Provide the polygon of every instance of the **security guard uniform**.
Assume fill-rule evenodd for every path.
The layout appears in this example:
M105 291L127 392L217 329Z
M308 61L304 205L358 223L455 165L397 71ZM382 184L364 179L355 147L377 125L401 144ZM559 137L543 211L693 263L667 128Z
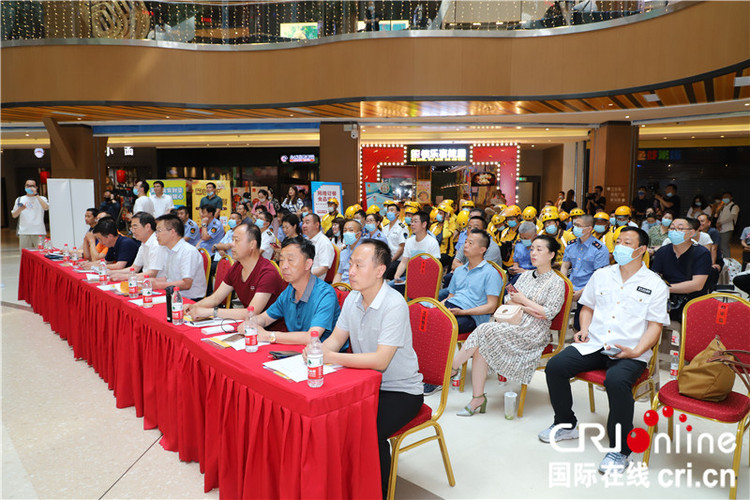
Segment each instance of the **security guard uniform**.
M206 229L209 235L209 239L204 241L202 239L199 247L207 249L211 254L214 245L220 242L224 235L224 228L219 219L214 218L212 221L207 224Z
M196 246L200 240L201 235L199 226L192 219L188 219L184 226L184 237L186 237L188 243L192 246Z

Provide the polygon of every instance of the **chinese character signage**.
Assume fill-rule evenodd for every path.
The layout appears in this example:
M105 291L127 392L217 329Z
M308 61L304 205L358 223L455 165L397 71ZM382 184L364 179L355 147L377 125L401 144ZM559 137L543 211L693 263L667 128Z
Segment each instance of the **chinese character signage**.
M282 155L280 158L281 163L317 163L318 160L316 154L290 154L288 155Z
M311 186L313 206L314 213L321 217L327 214L327 203L328 199L333 198L337 199L339 203L339 213L343 213L342 204L342 184L339 182L311 182Z
M469 164L469 145L424 145L422 146L408 146L407 151L407 163L412 164L451 165Z
M186 188L186 179L150 179L147 181L151 187L150 194L153 193L153 183L157 180L161 180L164 184L164 194L171 196L175 207L181 205L187 205Z
M682 153L680 149L639 149L637 156L638 161L677 161L682 159Z

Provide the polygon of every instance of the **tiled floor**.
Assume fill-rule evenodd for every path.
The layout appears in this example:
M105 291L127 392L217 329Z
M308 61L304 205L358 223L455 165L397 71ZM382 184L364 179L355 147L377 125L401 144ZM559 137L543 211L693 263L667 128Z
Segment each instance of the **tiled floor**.
M203 493L203 478L196 463L181 463L176 453L166 452L159 444L160 432L143 429L132 408L118 409L106 385L84 361L75 361L70 348L40 318L16 299L19 253L13 237L2 230L2 311L2 429L3 433L2 498L218 498L218 490ZM536 434L552 422L543 374L538 372L529 388L525 417L509 421L503 417L503 388L494 380L487 381L488 413L470 418L460 418L454 415L469 400L470 393L451 392L441 420L456 478L456 487L448 486L437 444L432 442L404 454L399 465L398 498L718 498L727 498L728 488L695 487L706 469L731 468L731 456L718 451L688 454L683 447L680 453L659 453L652 460L648 487L638 484L606 487L600 475L575 474L576 467L585 471L590 464L597 465L603 456L588 439L583 452L566 454L538 441ZM597 414L589 413L585 384L573 384L576 412L584 422L606 423L606 396L596 391ZM746 436L740 472L738 498L750 498L747 440ZM659 477L668 479L669 471L685 468L692 472L691 487L660 484ZM733 427L691 418L693 434L734 432ZM552 484L549 467L570 467L570 486ZM646 403L636 403L636 426L641 425ZM427 403L438 404L438 395L427 397ZM574 484L576 478L585 483Z

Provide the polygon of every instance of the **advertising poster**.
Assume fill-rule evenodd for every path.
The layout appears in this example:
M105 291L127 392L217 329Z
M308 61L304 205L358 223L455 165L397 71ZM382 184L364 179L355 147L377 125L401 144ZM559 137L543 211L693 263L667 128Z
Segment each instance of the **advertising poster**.
M341 207L343 202L342 193L342 184L338 182L311 182L313 209L314 213L321 217L327 214L327 200L331 198L336 198L339 203L339 213L343 211Z
M236 187L232 189L232 206L234 210L241 203L249 200L249 188L245 187Z
M418 180L416 184L417 185L416 194L416 201L422 204L427 204L431 203L431 180Z
M192 180L192 217L196 222L201 220L199 209L201 199L206 195L206 183L214 183L216 186L216 195L222 198L223 205L223 209L221 213L216 216L227 218L230 211L231 203L230 199L232 194L231 183L223 180Z
M158 180L164 183L164 194L168 195L172 197L174 206L176 207L180 205L187 205L187 198L186 179L149 179L147 181L151 187L156 180ZM149 195L153 192L151 188Z
M396 201L395 191L390 179L386 179L380 182L365 182L366 194L366 204L365 209L373 204L379 206L382 213L383 202L390 200ZM398 179L394 179L395 182L398 182Z

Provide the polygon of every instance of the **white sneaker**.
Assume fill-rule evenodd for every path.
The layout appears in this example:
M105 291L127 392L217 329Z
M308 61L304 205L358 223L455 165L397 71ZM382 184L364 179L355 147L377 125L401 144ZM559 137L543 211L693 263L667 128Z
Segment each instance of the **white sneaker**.
M555 441L558 442L564 440L569 440L578 439L579 435L578 424L572 429L559 428L555 434ZM555 426L555 423L548 428L542 431L538 434L538 438L545 443L550 443L551 439L551 434L552 430Z
M627 468L630 462L629 457L623 454L616 452L608 452L600 464L598 469L601 474L611 474L609 473L623 474Z

